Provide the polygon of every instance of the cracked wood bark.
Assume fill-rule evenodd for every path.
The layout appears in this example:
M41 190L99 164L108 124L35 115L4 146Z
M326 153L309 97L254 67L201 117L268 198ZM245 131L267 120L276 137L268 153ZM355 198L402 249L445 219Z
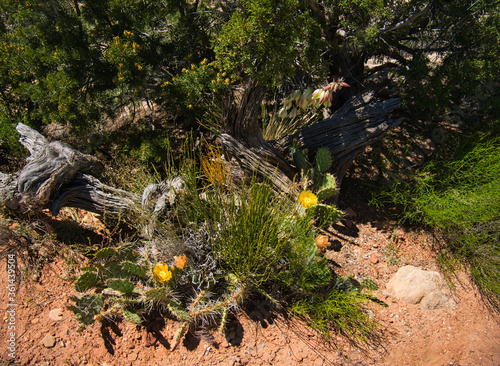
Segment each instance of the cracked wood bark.
M50 142L43 136L34 130L23 124L19 124L16 128L20 135L20 141L28 150L31 154L27 159L27 164L18 172L14 174L8 174L0 173L0 202L11 210L24 212L30 210L50 209L53 215L57 215L62 207L70 207L81 208L102 215L117 216L123 214L134 214L148 208L156 200L153 215L157 214L165 208L167 201L172 202L175 197L175 192L183 188L182 179L176 178L146 187L142 196L104 184L100 180L93 176L102 173L103 165L93 157L75 150L67 144L57 141Z
M352 98L330 117L320 122L301 129L295 133L282 139L268 142L264 141L258 122L258 109L263 97L264 89L251 84L244 93L237 107L232 102L232 110L224 116L223 125L222 143L231 156L236 158L242 167L267 177L271 179L280 190L287 191L291 189L291 183L295 175L299 173L287 157L293 140L297 140L302 149L308 149L310 153L309 160L313 161L314 153L321 147L326 147L330 150L333 160L331 171L336 177L339 188L342 179L355 158L364 151L365 147L381 139L388 130L395 127L401 122L402 118L396 119L391 117L391 112L400 105L401 101L398 97L381 101L375 97L373 92L366 92Z
M358 155L364 152L365 148L384 137L386 132L400 124L403 118L392 118L391 113L402 103L398 97L385 100L380 100L375 97L373 92L369 91L352 98L330 117L313 125L301 129L295 133L280 140L273 142L283 151L287 151L295 139L303 149L309 149L311 162L316 151L321 147L327 147L332 155L332 164L331 171L336 177L339 188L343 178L349 167Z
M288 162L285 156L276 148L264 140L259 124L258 119L260 112L260 107L266 91L265 87L259 85L255 82L250 82L240 97L234 96L227 101L224 110L222 120L221 137L222 143L227 153L236 159L244 169L251 171L256 172L262 176L270 178L281 191L289 191L292 186L292 182L295 172Z

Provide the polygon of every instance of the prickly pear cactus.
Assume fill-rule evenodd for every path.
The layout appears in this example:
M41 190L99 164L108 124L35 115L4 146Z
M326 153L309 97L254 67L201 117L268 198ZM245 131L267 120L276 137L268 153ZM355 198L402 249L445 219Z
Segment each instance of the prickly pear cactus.
M116 250L113 248L106 247L101 249L95 254L95 258L97 259L101 259L110 258L117 256L118 254L117 250Z
M159 302L163 302L169 299L170 295L170 293L167 288L162 287L164 288L156 288L145 291L144 295L147 300Z
M73 312L75 316L82 326L88 325L94 322L95 318L102 310L104 306L104 296L100 294L89 294L83 296L79 298L75 296L71 296L70 299L76 304L74 305L68 306L68 309Z
M128 294L132 293L135 287L134 284L127 280L123 279L110 279L106 282L106 286L114 290L124 294Z
M123 270L131 274L132 275L140 277L144 277L147 275L148 269L146 266L142 266L132 262L128 261L123 261L121 264Z
M142 322L142 320L140 316L132 311L124 310L123 313L123 317L128 321L135 324L141 324Z
M302 150L298 148L294 147L292 147L290 151L293 160L295 165L302 171L308 172L311 168L312 170L312 165L308 162Z
M324 175L317 193L318 200L321 201L325 200L332 197L338 193L338 191L336 187L336 181L333 175L332 175L328 173Z
M337 189L333 188L325 188L320 190L319 190L316 195L318 199L318 201L323 201L328 199L334 196L338 193Z
M332 159L331 154L328 148L324 147L323 147L319 149L318 150L316 154L316 165L319 172L323 173L330 169L332 163Z
M317 221L318 226L325 227L331 224L339 221L342 217L342 212L335 207L335 206L323 204L318 204L307 210L311 210L314 217Z
M99 281L99 279L96 273L92 272L85 272L81 275L80 275L75 284L75 287L76 291L80 292L84 292L96 286Z

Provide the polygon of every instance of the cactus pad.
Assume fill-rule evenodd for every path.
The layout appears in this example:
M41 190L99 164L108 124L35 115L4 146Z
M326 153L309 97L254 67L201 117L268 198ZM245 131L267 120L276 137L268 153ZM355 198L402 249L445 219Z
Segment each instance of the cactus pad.
M319 227L324 227L339 221L342 217L342 212L334 206L322 204L318 204L308 209L313 211L313 215L317 219Z
M97 276L94 272L86 272L81 275L80 275L75 284L75 287L76 291L80 292L84 292L94 287L99 281L99 280Z
M130 273L122 267L121 263L115 262L110 262L103 266L100 270L100 274L104 279L113 278L121 278L130 277Z
M339 191L335 188L324 188L317 192L316 197L317 195L318 201L322 201L332 197L336 195L338 192Z
M332 188L336 189L337 187L336 179L335 178L332 174L325 174L323 178L321 183L320 190L328 188Z
M149 290L145 292L144 296L149 300L158 301L163 301L167 299L169 295L168 289L164 288L155 288Z
M328 148L324 147L323 147L319 149L318 150L316 154L316 164L319 171L323 173L330 169L332 161L331 154Z
M123 317L128 321L135 324L141 324L142 322L142 320L140 316L133 312L126 310L124 311L123 312Z
M121 263L123 270L128 272L133 275L140 277L145 277L148 271L145 267L129 261L125 261Z
M120 292L124 294L128 294L132 292L133 291L135 287L133 283L132 283L127 280L115 278L113 279L109 279L106 284L107 286L108 287L112 289Z
M68 306L68 309L74 313L79 322L83 325L88 325L94 323L94 316L100 313L104 305L104 297L100 294L88 294L90 295L85 295L78 299L76 296L71 296L70 299L75 302L75 305Z
M118 254L116 250L112 248L106 247L108 248L103 248L98 251L95 255L95 258L98 259L110 258L117 255Z
M291 151L291 155L295 165L300 169L303 170L307 171L311 169L312 168L310 164L307 160L303 152L298 148L292 147L290 151Z
M169 299L167 306L170 311L178 318L181 320L187 321L187 322L191 321L191 317L182 307L180 303L173 299Z

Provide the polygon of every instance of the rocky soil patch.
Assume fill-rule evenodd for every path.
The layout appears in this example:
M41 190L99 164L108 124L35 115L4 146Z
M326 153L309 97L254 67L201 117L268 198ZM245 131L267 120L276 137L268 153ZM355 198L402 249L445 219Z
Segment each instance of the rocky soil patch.
M225 337L216 336L216 343L200 340L189 334L174 350L172 339L180 324L160 318L152 319L149 327L139 327L130 323L96 323L79 332L77 322L66 306L72 304L70 296L76 294L70 274L71 252L61 247L56 256L41 268L40 276L33 280L28 267L19 276L20 282L16 283L15 342L15 363L21 365L279 365L463 365L480 365L491 366L500 364L500 326L497 318L485 308L474 288L463 274L456 278L452 290L439 274L435 259L436 240L428 232L404 227L382 215L362 207L349 208L349 218L324 233L329 236L330 244L324 254L341 275L353 274L356 280L371 279L379 288L372 293L386 306L373 303L367 311L379 324L378 337L371 345L358 346L339 336L327 342L299 320L287 318L274 310L265 299L253 298L247 303L244 310L230 319ZM0 304L4 316L0 328L2 340L8 341L9 327L9 299L5 293ZM426 291L434 296L434 301L424 300L429 295L408 297L425 279L431 280ZM8 286L7 262L3 259L0 271L0 285L3 290ZM89 224L87 216L80 213L72 216L80 225L89 228L96 224L95 219ZM7 365L10 361L6 342L2 342L2 362ZM432 306L436 301L443 306ZM395 286L398 280L403 287ZM95 230L103 230L97 225ZM45 223L50 227L50 220Z

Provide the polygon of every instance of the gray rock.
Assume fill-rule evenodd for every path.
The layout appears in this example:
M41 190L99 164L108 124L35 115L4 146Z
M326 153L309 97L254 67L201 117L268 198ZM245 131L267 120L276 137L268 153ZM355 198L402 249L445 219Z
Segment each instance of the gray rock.
M420 304L423 309L430 310L444 308L448 309L454 305L454 301L449 298L449 290L443 278L438 272L422 270L413 266L404 266L399 269L389 282L386 287L389 294L394 297L410 304Z

